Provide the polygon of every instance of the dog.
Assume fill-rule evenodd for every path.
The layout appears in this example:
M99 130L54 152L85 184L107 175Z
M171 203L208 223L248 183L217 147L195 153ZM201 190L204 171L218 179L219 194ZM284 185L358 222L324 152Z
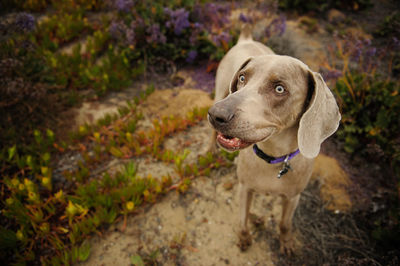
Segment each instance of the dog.
M250 27L243 27L236 46L230 49L219 64L216 75L215 102L208 112L208 119L214 130L210 149L214 149L216 142L226 150L231 151L240 150L237 161L237 169L239 196L239 246L244 252L251 244L251 237L247 228L249 210L254 192L283 196L282 217L279 225L280 231L280 252L291 255L295 249L292 228L292 219L301 194L307 185L312 173L314 159L319 153L321 143L337 130L341 117L335 98L320 74L313 71L305 64L296 58L274 54L272 50L261 43L253 40Z

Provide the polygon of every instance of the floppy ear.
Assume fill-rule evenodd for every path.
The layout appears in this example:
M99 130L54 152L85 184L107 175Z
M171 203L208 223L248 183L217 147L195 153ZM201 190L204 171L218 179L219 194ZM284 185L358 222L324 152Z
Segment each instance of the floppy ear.
M300 120L298 134L298 143L300 152L307 158L313 158L317 156L320 150L320 144L337 130L341 117L337 103L332 93L319 73L309 71L309 86L314 86L314 90L308 107L302 116Z
M237 89L238 76L241 69L242 70L253 58L254 57L249 57L249 58L245 60L245 61L236 72L233 76L231 80L230 86L229 89L229 93L233 93L238 90Z

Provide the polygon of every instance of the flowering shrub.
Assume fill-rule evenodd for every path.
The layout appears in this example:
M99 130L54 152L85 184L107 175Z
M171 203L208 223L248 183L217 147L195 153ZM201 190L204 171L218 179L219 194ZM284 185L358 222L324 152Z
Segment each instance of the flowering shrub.
M189 18L189 12L188 10L187 12L185 8L180 8L176 10L172 10L168 8L164 8L164 12L168 19L166 26L169 29L173 29L174 33L174 34L178 36L182 34L183 30L190 27Z
M392 62L393 57L399 47L397 42L390 43L386 49L379 50L372 46L371 40L349 39L345 41L337 41L336 47L331 49L331 58L340 57L340 65L330 66L321 70L326 80L332 79L336 80L334 91L340 104L342 115L342 126L337 134L344 142L345 150L350 153L359 152L368 152L388 161L392 165L393 169L397 168L400 162L400 152L399 131L400 119L397 114L400 110L400 84L390 78ZM389 56L389 67L382 71L384 65L379 65L380 59ZM341 65L341 70L337 68Z
M24 31L31 31L34 29L35 25L35 20L34 16L25 12L24 12L17 14L15 24L19 30Z
M227 50L232 45L230 36L227 32L229 24L229 6L220 4L190 5L182 7L175 6L165 7L158 2L152 3L151 8L148 2L141 2L121 1L116 8L119 13L119 18L111 23L109 30L111 36L123 47L130 47L140 51L139 56L151 59L151 57L162 57L173 61L180 60L184 60L191 63L195 61L196 57L204 58L204 56L216 55L220 49ZM210 52L213 50L217 52Z

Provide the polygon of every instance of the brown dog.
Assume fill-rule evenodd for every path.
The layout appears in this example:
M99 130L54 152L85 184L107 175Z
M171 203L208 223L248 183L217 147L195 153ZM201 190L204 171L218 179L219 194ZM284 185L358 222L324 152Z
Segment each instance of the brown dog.
M341 117L335 99L320 74L314 72L306 65L293 57L276 55L269 48L258 42L253 41L249 29L244 29L237 44L225 55L217 70L215 104L210 108L208 119L216 131L211 144L214 150L216 139L220 146L231 151L241 149L238 159L237 170L239 181L240 223L240 246L244 250L252 243L247 226L248 215L253 192L267 193L283 196L282 218L280 224L280 236L281 252L291 253L293 249L292 218L300 197L300 193L305 189L312 172L314 159L319 153L321 143L336 131Z

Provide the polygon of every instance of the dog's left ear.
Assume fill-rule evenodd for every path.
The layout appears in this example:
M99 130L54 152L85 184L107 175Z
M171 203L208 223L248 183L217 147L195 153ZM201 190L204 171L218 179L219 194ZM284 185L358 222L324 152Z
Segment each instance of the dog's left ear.
M298 143L300 152L307 158L315 158L319 153L321 143L337 130L341 117L337 103L332 93L324 81L321 75L310 70L308 75L309 81L309 85L314 87L309 89L314 89L310 102L306 110L300 120L298 134Z

